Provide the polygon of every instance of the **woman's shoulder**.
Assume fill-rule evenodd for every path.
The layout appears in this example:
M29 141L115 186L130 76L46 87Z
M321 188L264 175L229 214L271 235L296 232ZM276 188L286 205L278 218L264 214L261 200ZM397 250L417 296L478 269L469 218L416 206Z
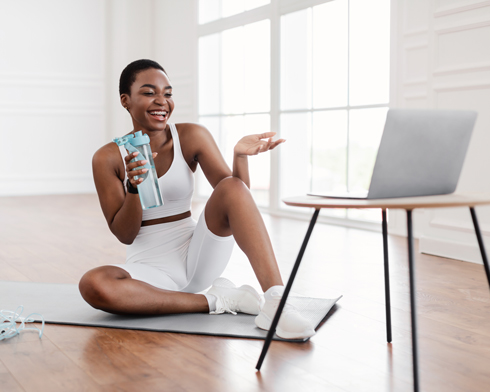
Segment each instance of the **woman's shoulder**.
M176 123L175 125L179 133L179 135L184 132L188 133L192 133L196 134L209 132L206 127L200 124L194 123Z
M119 146L113 142L109 142L101 147L94 153L92 161L94 169L105 168L116 172L119 176L121 169L124 170L124 165L122 157L120 151Z
M194 141L212 138L211 132L204 126L200 124L194 123L176 123L175 125L180 139L189 141L194 140Z
M204 151L210 150L214 147L215 143L214 139L210 131L203 125L195 123L177 123L176 126L183 151L191 155L192 157Z
M102 160L106 161L109 160L113 160L119 155L120 157L120 151L119 147L116 143L112 142L109 142L98 149L94 154L93 159L96 160Z

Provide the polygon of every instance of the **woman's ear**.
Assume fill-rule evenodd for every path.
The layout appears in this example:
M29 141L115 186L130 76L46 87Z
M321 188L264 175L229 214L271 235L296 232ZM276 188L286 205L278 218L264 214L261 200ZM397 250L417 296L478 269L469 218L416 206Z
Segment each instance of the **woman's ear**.
M129 98L128 94L121 94L120 99L120 101L122 105L125 109L129 111Z

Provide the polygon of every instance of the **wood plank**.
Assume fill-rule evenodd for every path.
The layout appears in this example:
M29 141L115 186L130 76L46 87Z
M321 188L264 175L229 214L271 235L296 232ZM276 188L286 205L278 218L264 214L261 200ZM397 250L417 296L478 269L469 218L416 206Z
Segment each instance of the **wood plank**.
M106 385L113 384L116 379L122 384L138 380L142 380L161 377L159 372L145 363L119 343L112 339L100 328L71 326L48 325L44 333L55 345L87 374L91 376L98 385Z
M51 342L46 337L28 342L16 341L17 337L11 339L11 344L0 345L0 355L5 366L26 391L58 391L62 392L71 391L103 391L103 388L97 385L84 371L79 368L61 351ZM28 334L22 334L18 337Z
M48 325L41 341L35 333L27 332L0 344L0 381L17 384L18 390L73 390L130 391L134 390L251 391L412 391L410 314L406 239L390 236L390 271L392 302L393 344L386 344L382 243L381 234L317 223L293 289L296 294L328 298L344 295L317 334L306 344L274 342L260 373L254 370L262 345L262 341L140 331ZM460 392L483 391L490 382L486 366L490 359L490 336L489 321L490 292L482 266L428 255L416 254L421 389L429 391ZM7 224L1 227L0 267L6 279L76 283L82 274L96 265L124 262L125 248L111 234L103 218L95 195L71 195L12 198L0 198L0 215ZM309 222L264 216L283 276L288 278ZM248 284L260 288L246 257L237 247L224 275L239 284ZM193 208L198 213L202 205Z
M0 384L2 388L3 391L16 392L24 392L24 390L17 381L8 370L5 366L1 359L0 360Z

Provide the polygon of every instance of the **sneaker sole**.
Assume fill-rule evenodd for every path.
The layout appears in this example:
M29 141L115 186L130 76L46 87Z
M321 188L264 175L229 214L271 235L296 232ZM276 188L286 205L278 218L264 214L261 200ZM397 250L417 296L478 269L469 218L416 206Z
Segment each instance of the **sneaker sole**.
M275 332L280 338L285 339L302 339L309 338L315 335L317 333L312 329L307 329L299 333L295 333L287 332L283 330L278 326ZM255 323L258 328L269 331L271 326L272 322L267 316L261 313L255 318Z

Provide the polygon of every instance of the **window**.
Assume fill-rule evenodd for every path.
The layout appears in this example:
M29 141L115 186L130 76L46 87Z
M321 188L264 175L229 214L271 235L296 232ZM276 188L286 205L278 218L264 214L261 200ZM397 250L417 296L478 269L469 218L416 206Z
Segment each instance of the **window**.
M202 24L207 23L222 18L231 16L237 14L269 4L271 0L199 0L199 23Z
M280 195L285 196L311 192L346 191L367 190L382 132L389 100L389 0L366 1L362 0L336 0L281 16L280 101L280 134L298 148L281 150ZM348 210L322 210L323 214L367 220L380 220L379 212Z
M235 14L231 22L215 26L207 25L199 39L199 121L211 130L230 165L233 146L243 135L273 130L288 141L279 148L275 163L271 165L271 153L249 158L253 194L259 204L277 210L289 209L278 199L309 192L364 190L368 189L389 103L389 0L331 0L310 8L307 1L297 0L292 11L291 1L277 0L274 7L267 1L201 0L199 22L204 23ZM342 218L379 221L379 212L348 210L322 210L322 214L329 214ZM198 194L208 195L211 189L204 181L199 181ZM244 11L261 6L253 15ZM269 188L272 178L274 191Z
M270 131L270 21L266 19L258 22L244 25L215 34L201 37L199 43L199 122L211 130L229 166L232 167L234 145L245 135ZM270 154L261 154L249 158L249 167L251 178L251 190L257 203L266 207L269 202ZM212 189L201 175L198 185L198 194L209 195Z

